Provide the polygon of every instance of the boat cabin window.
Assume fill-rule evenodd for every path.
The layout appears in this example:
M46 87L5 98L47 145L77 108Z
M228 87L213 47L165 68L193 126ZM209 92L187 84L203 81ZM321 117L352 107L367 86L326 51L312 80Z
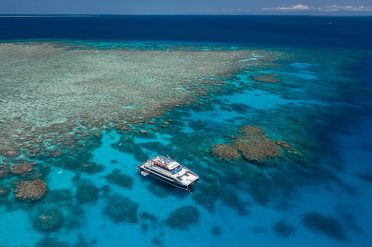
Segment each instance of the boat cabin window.
M182 167L180 166L178 166L172 170L172 174L176 174L182 170Z

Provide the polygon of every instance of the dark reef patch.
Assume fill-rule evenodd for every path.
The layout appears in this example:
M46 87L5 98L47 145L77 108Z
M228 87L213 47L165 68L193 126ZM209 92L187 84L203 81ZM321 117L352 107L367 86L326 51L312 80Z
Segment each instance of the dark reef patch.
M54 209L50 209L42 210L36 214L32 221L35 229L42 232L47 232L54 231L62 227L64 221L64 217L61 211L53 208Z
M83 208L76 205L75 205L70 208L68 217L65 218L64 224L64 228L70 230L78 228L82 226L85 222L84 216L84 212Z
M117 164L118 162L118 160L114 159L110 160L110 163L113 164Z
M4 197L8 196L9 192L9 189L3 186L0 186L0 197Z
M127 138L127 137L123 135L118 143L113 144L112 147L120 151L125 153L129 153L133 155L137 161L144 161L148 159L149 157L143 152L142 148L134 143L133 138Z
M53 203L57 204L61 206L68 206L72 204L72 200L73 198L72 193L70 190L64 189L60 189L56 190L50 190L46 196L45 195L44 202L47 203Z
M145 223L141 223L141 230L145 232L147 232L149 228L149 224Z
M213 183L214 187L210 185L206 184L200 184L198 185L198 189L193 195L193 200L200 205L212 212L214 211L215 203L219 200L221 199L221 190L223 190L222 186Z
M75 172L81 172L89 174L93 174L102 172L104 170L104 166L91 162L92 155L90 151L92 149L99 146L102 142L93 138L92 141L81 147L74 149L70 147L68 151L54 164L57 166ZM54 162L56 160L51 159L50 162Z
M261 74L263 75L258 75L252 76L252 80L257 81L255 82L266 83L278 83L279 81L278 77L277 76L279 75L271 74Z
M281 237L285 237L286 238L292 235L296 232L296 229L292 226L290 225L286 222L282 220L280 220L273 225L273 229L276 234L277 235Z
M313 211L312 212L306 213L302 219L304 226L314 232L318 232L337 240L341 241L346 240L346 236L343 228L341 224L336 218L332 217L325 216L317 212Z
M211 232L214 236L218 236L222 234L222 229L218 226L214 226L210 229Z
M138 220L137 212L138 208L138 204L129 199L129 198L121 196L121 195L116 194L109 197L103 211L104 215L108 217L115 223L127 222L132 223L136 223Z
M106 176L106 180L107 180L111 183L119 186L125 188L132 188L133 183L133 179L132 177L121 173L119 169L115 169L112 173Z
M152 245L157 246L162 246L162 241L160 237L154 237L151 242Z
M79 168L79 171L84 172L90 174L100 173L100 172L104 171L104 167L101 165L96 164L91 162L87 163L83 163Z
M165 197L169 196L169 188L165 187L167 186L159 183L154 182L156 183L152 184L148 184L146 187L149 191L150 192L156 196L160 198L167 198Z
M358 177L363 180L368 181L366 182L372 183L372 174L359 174Z
M66 242L64 242L52 237L47 236L45 237L44 237L36 243L35 247L69 247L70 245Z
M154 224L155 223L158 221L158 217L155 215L151 213L147 212L142 212L140 215L140 219L142 220L146 220Z
M351 213L345 212L343 213L341 213L340 217L341 216L345 224L346 228L355 231L353 232L362 233L364 231L360 225L359 225L357 220L355 216Z
M237 210L240 215L246 215L249 213L244 202L240 199L239 195L232 190L227 189L222 192L221 197L222 200L225 204L226 205Z
M170 213L168 217L165 222L169 227L186 230L184 229L186 229L190 226L198 222L200 216L199 212L196 207L192 206L183 206L179 208Z
M99 196L99 192L98 188L88 181L86 180L82 180L84 181L80 181L77 185L76 198L79 203L89 203L97 201Z

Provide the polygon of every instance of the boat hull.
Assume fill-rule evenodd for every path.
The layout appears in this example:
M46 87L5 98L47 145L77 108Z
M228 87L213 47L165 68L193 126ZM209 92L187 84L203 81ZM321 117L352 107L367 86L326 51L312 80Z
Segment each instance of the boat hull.
M190 186L191 186L196 183L197 183L198 180L197 180L188 186L186 186L172 179L165 177L158 173L154 171L152 171L141 166L136 167L138 168L140 172L144 172L156 179L161 181L178 188L185 190L190 190Z

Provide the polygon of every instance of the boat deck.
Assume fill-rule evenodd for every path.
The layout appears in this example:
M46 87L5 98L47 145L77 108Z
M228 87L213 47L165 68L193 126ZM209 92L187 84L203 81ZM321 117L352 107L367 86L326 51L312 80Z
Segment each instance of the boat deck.
M165 182L184 189L188 189L189 186L197 182L199 178L198 176L187 168L182 166L175 161L168 158L165 159L161 156L147 161L141 165L137 166L143 176L152 175L152 176Z

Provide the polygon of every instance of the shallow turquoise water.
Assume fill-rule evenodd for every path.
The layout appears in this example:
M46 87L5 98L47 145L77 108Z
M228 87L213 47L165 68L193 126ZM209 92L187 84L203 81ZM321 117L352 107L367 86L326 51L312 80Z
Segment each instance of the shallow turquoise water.
M13 246L41 244L40 239L46 236L57 246L59 240L72 245L76 243L92 246L117 246L119 242L129 246L192 246L294 246L366 246L371 241L372 215L369 206L372 202L371 181L360 175L371 175L369 128L371 124L369 94L355 75L358 71L353 67L361 58L354 54L335 51L325 55L309 50L288 50L295 57L288 61L281 61L280 66L245 71L226 81L222 88L216 88L206 97L201 97L189 105L172 109L150 123L133 126L130 131L123 132L113 129L104 130L100 140L88 140L83 151L79 150L71 157L44 161L54 163L47 177L49 188L48 196L36 204L23 204L14 200L2 201L0 228L0 245ZM210 149L213 144L228 142L231 135L236 135L241 125L256 125L262 127L273 140L284 140L299 149L301 156L287 154L264 165L259 165L242 160L232 161L222 161L210 155ZM136 166L147 159L158 154L168 154L200 175L200 183L195 186L191 194L139 176ZM39 232L33 227L31 220L35 211L45 208L59 208L64 214L63 226L55 231ZM127 198L139 208L128 213L137 216L137 220L117 222L104 213L108 203L120 199L120 195ZM183 221L173 223L180 227L170 227L166 220L172 212L183 206L194 206L199 214L195 223L182 227ZM63 162L71 162L70 158L77 162L90 162L103 166L101 172L89 173L69 169ZM75 188L80 184L90 184L98 189L98 194L86 203L79 203L79 193ZM278 74L281 82L274 84L261 84L253 81L250 76L264 73ZM130 178L131 185L121 187L105 177L116 170ZM311 226L303 220L312 212L322 217L311 217ZM153 220L139 217L144 211L153 215ZM285 224L285 228L274 228L277 221ZM69 193L52 197L57 190ZM170 122L166 128L161 127L164 121ZM107 44L103 43L96 46L105 49ZM147 130L147 135L139 134L142 129ZM54 246L50 242L45 246Z

